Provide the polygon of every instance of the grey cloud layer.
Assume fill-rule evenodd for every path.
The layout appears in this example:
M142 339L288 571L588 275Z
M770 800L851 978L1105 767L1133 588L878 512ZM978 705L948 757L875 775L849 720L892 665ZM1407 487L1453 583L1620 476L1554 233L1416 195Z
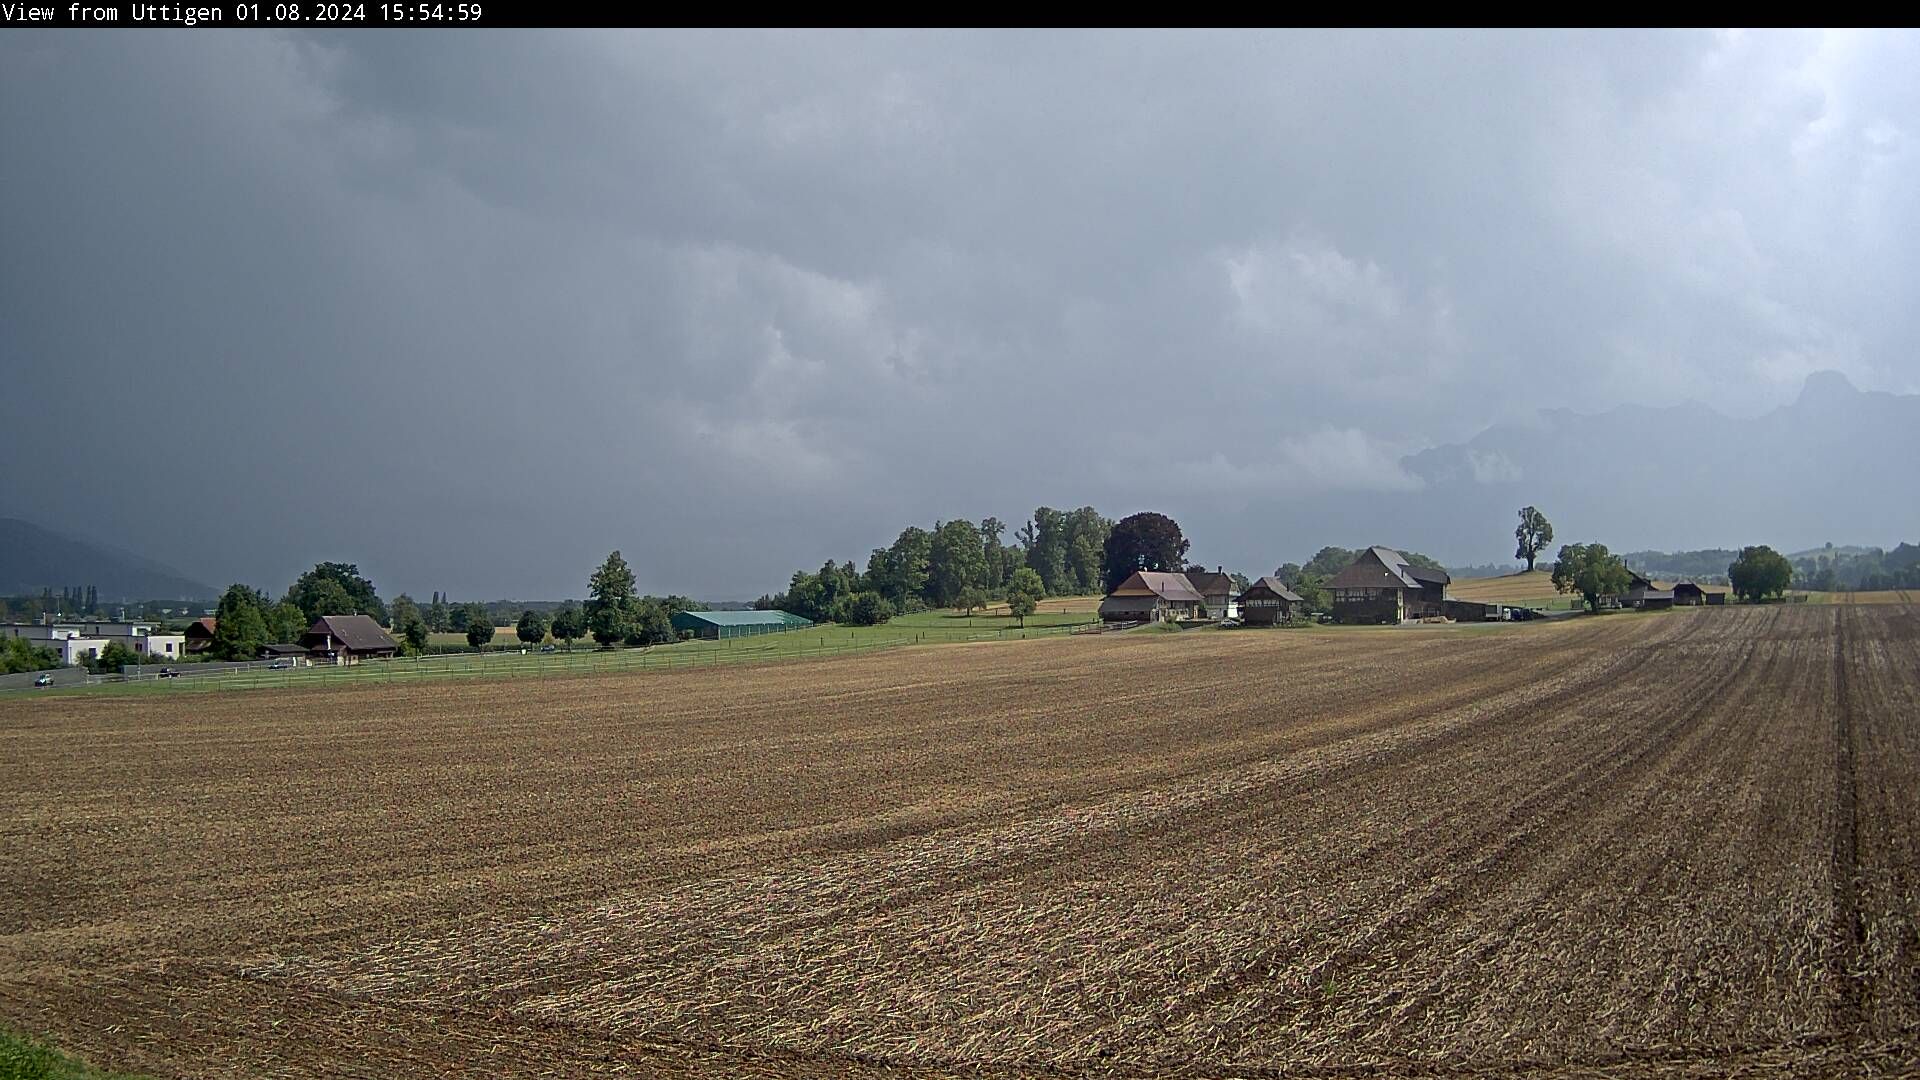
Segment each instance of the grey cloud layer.
M1336 537L1248 535L1226 525L1246 502L1308 492L1404 490L1400 455L1539 408L1698 399L1749 414L1790 398L1807 371L1837 367L1862 386L1913 391L1920 178L1910 117L1920 115L1920 39L1906 35L1654 35L138 34L12 35L0 42L0 353L7 365L7 415L31 466L0 481L9 510L54 524L152 535L151 551L202 577L282 587L303 562L354 557L385 587L491 595L576 595L593 560L621 546L650 588L737 597L775 586L794 565L862 554L904 523L951 515L1018 517L1040 502L1184 513L1201 558L1259 567Z

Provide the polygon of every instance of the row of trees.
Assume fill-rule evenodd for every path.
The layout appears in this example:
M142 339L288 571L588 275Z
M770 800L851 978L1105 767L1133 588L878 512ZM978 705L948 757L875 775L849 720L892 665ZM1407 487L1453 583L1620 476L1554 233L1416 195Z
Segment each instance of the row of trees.
M1067 511L1042 506L1015 534L1016 544L1003 541L1009 527L999 519L936 521L931 529L913 526L903 529L890 546L872 549L863 572L852 562L827 561L818 571L797 570L783 593L764 595L755 604L756 608L785 610L810 619L853 625L876 625L902 613L930 608L958 607L969 612L1001 598L1018 607L1047 595L1089 593L1102 587L1103 564L1113 524L1089 506Z
M1551 574L1554 585L1561 592L1578 593L1590 610L1598 611L1604 597L1621 594L1630 589L1631 573L1623 558L1610 552L1604 543L1563 545ZM1734 594L1744 600L1755 603L1782 596L1792 584L1794 568L1787 558L1766 545L1744 547L1726 569Z

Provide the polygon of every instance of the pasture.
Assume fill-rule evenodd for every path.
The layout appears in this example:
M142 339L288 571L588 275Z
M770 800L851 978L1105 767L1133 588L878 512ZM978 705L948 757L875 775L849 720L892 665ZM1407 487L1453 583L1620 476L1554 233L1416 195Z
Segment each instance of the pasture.
M108 1067L169 1076L512 1076L1003 1077L1007 1076L1909 1076L1920 1060L1920 616L1912 606L1798 604L1571 620L1475 632L1129 634L881 651L835 660L449 683L348 681L303 693L12 698L0 702L10 782L0 788L0 1021Z

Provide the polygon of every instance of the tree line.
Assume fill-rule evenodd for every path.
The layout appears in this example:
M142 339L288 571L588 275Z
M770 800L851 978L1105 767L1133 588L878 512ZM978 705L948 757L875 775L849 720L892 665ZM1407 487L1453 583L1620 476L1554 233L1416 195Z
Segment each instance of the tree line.
M1067 511L1042 506L1014 533L1016 543L1004 542L1009 526L998 518L938 520L929 528L906 526L889 546L871 550L863 571L852 562L827 561L818 571L796 570L784 592L760 596L753 606L763 610L782 610L819 622L874 626L900 614L935 608L958 608L969 612L1001 599L1018 609L1045 596L1095 592L1103 580L1103 560L1114 524L1089 506Z

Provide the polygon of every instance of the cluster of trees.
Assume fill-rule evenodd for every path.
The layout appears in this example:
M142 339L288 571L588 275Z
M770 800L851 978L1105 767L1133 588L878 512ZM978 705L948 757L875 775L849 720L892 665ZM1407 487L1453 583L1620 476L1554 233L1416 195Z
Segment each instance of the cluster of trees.
M1875 547L1858 550L1841 550L1828 543L1823 550L1807 553L1793 560L1795 576L1805 588L1823 591L1864 591L1920 588L1920 546L1902 542L1889 552Z
M797 570L784 593L762 596L753 606L764 610L781 609L816 621L875 626L898 614L930 608L956 607L970 612L998 599L1014 604L1017 595L1035 603L1046 595L1089 593L1100 590L1112 523L1087 506L1067 512L1043 506L1015 532L1016 544L1003 541L1009 527L998 519L937 521L931 529L909 526L888 547L872 549L863 572L850 561L841 564L830 560L817 571Z
M1562 545L1552 572L1552 581L1558 591L1579 593L1590 610L1598 611L1602 597L1625 592L1630 585L1630 573L1624 560L1618 555L1611 553L1603 543Z
M371 581L360 574L355 564L323 562L300 576L277 602L264 592L243 584L232 585L223 593L216 610L216 627L207 658L218 660L253 660L265 644L296 641L320 617L330 615L366 614L385 624L390 616Z
M51 649L34 645L28 640L12 637L0 638L0 675L44 670L60 667L59 656Z
M1611 553L1603 543L1565 545L1561 548L1553 570L1553 583L1561 592L1578 592L1590 610L1598 611L1604 597L1625 593L1630 586L1631 574L1626 562L1621 556ZM1735 595L1743 600L1756 603L1783 595L1793 582L1794 566L1784 557L1766 544L1742 548L1724 569Z
M636 595L634 573L616 549L589 578L589 597L583 609L564 606L555 613L551 633L570 644L583 630L604 648L620 644L643 646L680 640L670 621L673 614L688 610L704 610L701 606L677 595L664 598ZM577 612L579 623L572 622Z

